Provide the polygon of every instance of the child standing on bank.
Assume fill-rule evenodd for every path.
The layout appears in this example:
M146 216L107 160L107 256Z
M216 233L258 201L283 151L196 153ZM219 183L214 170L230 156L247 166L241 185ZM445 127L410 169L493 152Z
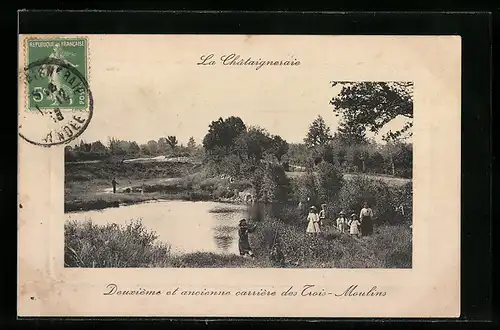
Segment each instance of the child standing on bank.
M347 232L347 228L348 222L345 216L344 210L339 213L339 217L336 219L336 223L338 230L342 233L343 233Z
M359 237L360 236L360 232L359 228L361 224L356 215L356 214L353 213L351 216L351 220L349 222L350 229L350 233L351 235Z
M326 220L326 209L325 209L327 204L321 204L321 209L319 213L320 222L319 223L320 226L323 226L323 221Z
M239 236L239 251L241 256L249 256L253 258L255 257L250 246L249 241L248 234L253 232L254 231L256 226L249 227L247 222L246 219L242 219L239 223L239 232L238 230Z

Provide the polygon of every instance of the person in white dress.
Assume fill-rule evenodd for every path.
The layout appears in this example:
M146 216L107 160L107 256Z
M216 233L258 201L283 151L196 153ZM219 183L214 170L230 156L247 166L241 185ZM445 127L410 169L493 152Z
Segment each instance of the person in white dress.
M317 215L317 210L315 206L310 206L310 211L307 218L308 222L308 226L307 227L306 232L314 235L320 233L320 228L319 223L320 219L318 213Z
M337 229L342 233L348 232L347 231L348 222L343 211L342 210L339 214L339 216L336 220Z
M351 235L358 236L360 235L360 232L359 227L361 224L356 215L356 214L353 213L351 216L351 219L350 219L348 224L350 228L350 231L349 231Z

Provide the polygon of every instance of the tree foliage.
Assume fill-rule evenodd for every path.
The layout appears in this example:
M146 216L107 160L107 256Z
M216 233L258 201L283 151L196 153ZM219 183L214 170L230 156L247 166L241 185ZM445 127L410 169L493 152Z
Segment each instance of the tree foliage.
M335 134L335 137L339 139L343 144L351 145L356 144L363 144L367 142L366 133L366 129L364 125L353 122L341 121Z
M258 202L269 203L285 203L288 199L288 195L290 192L290 182L285 173L282 166L270 163L266 163L263 171L257 173L263 173L262 179L260 182L260 187L255 190L259 192L258 197Z
M409 131L413 124L413 82L332 82L332 87L339 85L343 86L340 93L331 99L330 104L334 106L333 112L337 115L342 115L344 126L356 129L360 124L375 133L378 133L382 127L397 117L402 116L406 118L406 122L402 128L394 132L389 131L384 138L394 140L402 137L405 132L411 135Z
M311 124L308 131L307 135L304 139L305 144L308 148L312 148L322 146L331 141L332 137L330 132L330 128L326 124L323 118L319 115Z
M190 137L187 144L187 148L190 150L192 150L196 149L197 145L194 139L194 137Z
M245 158L249 160L254 164L256 164L263 159L265 151L269 149L271 143L271 139L268 132L264 129L259 127L249 127L247 131L240 134L236 140L234 148L238 155L243 159Z
M289 146L289 144L278 135L274 135L271 139L270 144L268 151L270 153L275 156L279 163L280 162L281 162L284 155L288 152Z
M341 171L337 167L330 163L326 162L321 162L317 167L317 189L319 200L323 203L332 203L336 198L339 191L342 186L343 181L343 177Z
M177 140L176 136L168 136L166 140L166 141L172 150L173 151L174 151L178 144L178 140Z
M208 132L203 139L203 146L210 154L222 150L227 153L231 150L236 140L242 132L246 131L246 127L241 118L232 116L225 119L221 118L210 123Z

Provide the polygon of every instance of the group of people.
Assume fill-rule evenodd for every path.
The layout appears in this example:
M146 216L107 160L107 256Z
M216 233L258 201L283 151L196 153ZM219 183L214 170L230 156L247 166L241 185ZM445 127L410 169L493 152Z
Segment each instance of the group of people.
M360 212L359 217L354 213L348 219L344 211L341 211L334 224L339 231L343 233L348 233L354 236L370 236L373 232L373 211L368 205L368 203L364 203L364 205ZM255 257L249 243L249 239L248 235L256 230L256 224L249 224L246 219L241 219L239 222L238 234L239 238L238 244L239 250L241 256L254 258ZM321 233L321 228L326 218L326 204L322 204L319 213L315 206L311 206L308 216L307 215L308 224L306 232L312 234L317 234ZM272 251L272 253L279 254L281 251Z
M334 225L341 233L348 233L356 237L363 236L368 236L373 234L373 212L366 201L360 212L359 216L353 212L348 219L344 211L340 211L339 215L334 224ZM311 206L307 219L308 223L306 232L313 235L321 233L321 228L326 218L326 212L325 210L326 204L322 204L319 213L315 206Z

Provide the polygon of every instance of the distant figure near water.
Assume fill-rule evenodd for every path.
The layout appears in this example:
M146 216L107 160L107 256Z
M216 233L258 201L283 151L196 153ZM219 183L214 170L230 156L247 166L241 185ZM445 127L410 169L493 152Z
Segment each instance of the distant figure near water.
M111 182L113 190L113 193L116 193L116 185L118 184L116 180L115 179L114 177Z

